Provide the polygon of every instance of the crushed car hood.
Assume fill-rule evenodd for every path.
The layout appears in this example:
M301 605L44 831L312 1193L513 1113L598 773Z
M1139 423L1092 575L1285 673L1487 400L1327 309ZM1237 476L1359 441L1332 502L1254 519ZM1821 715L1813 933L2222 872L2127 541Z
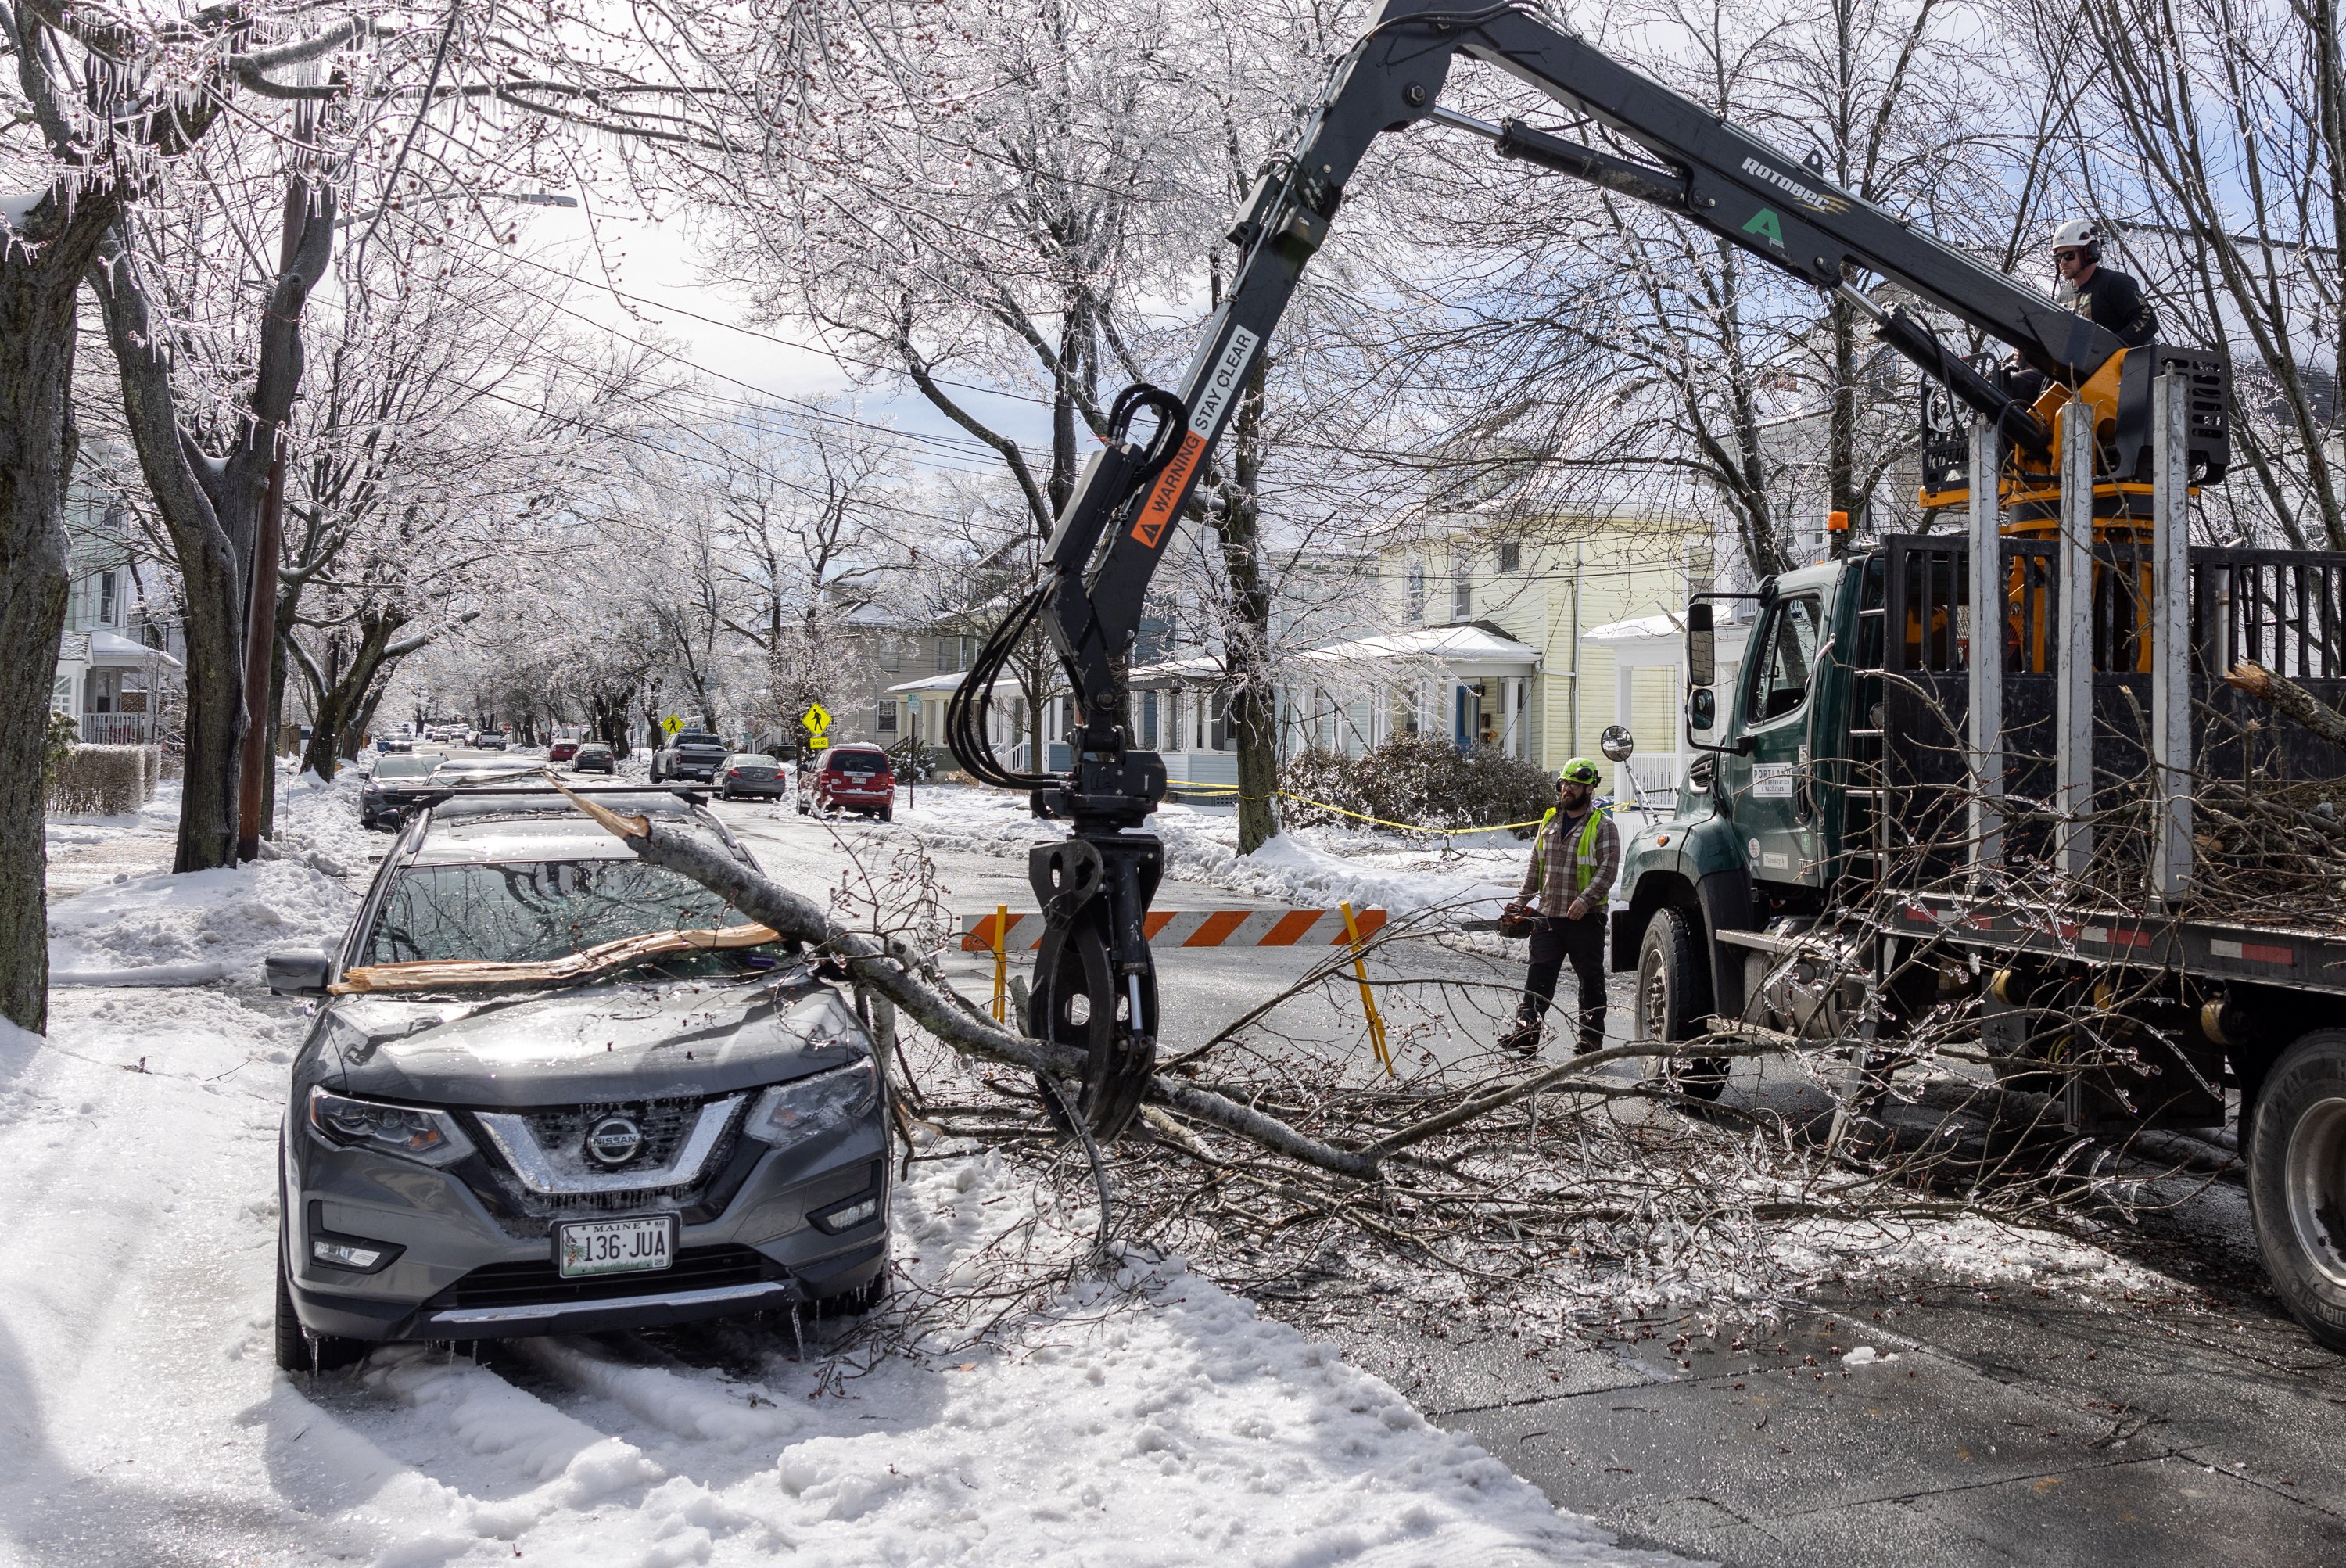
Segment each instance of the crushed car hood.
M519 1108L725 1094L784 1081L854 1060L867 1052L866 1038L852 1013L829 986L798 979L773 983L695 983L593 985L524 998L353 996L333 1002L325 1021L332 1041L319 1065L341 1092L433 1105Z

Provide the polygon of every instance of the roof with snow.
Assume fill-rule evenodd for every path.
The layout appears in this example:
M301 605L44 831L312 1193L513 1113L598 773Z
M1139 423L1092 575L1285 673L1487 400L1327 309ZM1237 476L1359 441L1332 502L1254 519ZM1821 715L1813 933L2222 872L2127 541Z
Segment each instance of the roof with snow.
M929 677L888 687L886 690L892 694L948 694L957 690L964 679L964 672L954 672Z

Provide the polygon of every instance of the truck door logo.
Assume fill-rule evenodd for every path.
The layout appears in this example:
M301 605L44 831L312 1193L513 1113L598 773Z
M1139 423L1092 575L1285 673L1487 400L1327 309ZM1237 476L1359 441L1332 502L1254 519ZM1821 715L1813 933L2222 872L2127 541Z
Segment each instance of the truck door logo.
M1776 249L1784 249L1784 240L1778 214L1772 209L1761 208L1743 227L1742 232L1749 234L1758 234L1763 237Z

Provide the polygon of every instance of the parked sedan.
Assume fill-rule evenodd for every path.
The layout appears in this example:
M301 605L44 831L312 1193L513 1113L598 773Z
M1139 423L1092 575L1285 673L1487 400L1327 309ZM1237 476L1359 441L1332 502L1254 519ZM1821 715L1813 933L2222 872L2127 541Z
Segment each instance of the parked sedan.
M781 1309L856 1309L884 1288L890 1155L877 1064L853 1009L803 956L682 875L642 862L553 792L517 787L468 792L423 812L391 852L336 951L296 950L269 959L271 990L318 997L317 1012L293 1064L280 1145L276 1361L300 1372L349 1364L375 1344L620 1330ZM616 810L651 816L748 863L748 857L705 809L664 790L604 797Z
M617 769L616 759L610 745L599 742L581 742L571 760L573 770L582 773L593 771L615 776Z
M576 739L555 739L548 747L548 761L554 763L562 763L573 761L581 743Z
M811 811L852 810L873 816L883 821L892 820L894 784L891 763L886 752L876 744L860 743L830 747L797 772L796 805L801 815Z
M419 802L436 790L433 778L435 769L446 759L441 754L410 752L380 756L360 789L360 814L363 828L398 827Z
M717 781L723 799L761 796L778 798L788 792L790 786L786 768L774 758L765 754L743 753L728 756L719 771Z
M476 731L472 739L473 747L481 749L505 750L509 743L507 734L498 730Z

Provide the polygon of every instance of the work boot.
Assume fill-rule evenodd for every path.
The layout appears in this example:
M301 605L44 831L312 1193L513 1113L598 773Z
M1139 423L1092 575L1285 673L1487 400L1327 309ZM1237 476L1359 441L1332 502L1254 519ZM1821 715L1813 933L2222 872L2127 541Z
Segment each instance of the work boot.
M1582 1012L1579 1015L1579 1024L1576 1055L1587 1055L1604 1048L1606 1010L1600 1008Z
M1542 1027L1540 1019L1519 1014L1513 1027L1496 1041L1497 1048L1503 1051L1526 1056L1535 1055L1540 1046Z

